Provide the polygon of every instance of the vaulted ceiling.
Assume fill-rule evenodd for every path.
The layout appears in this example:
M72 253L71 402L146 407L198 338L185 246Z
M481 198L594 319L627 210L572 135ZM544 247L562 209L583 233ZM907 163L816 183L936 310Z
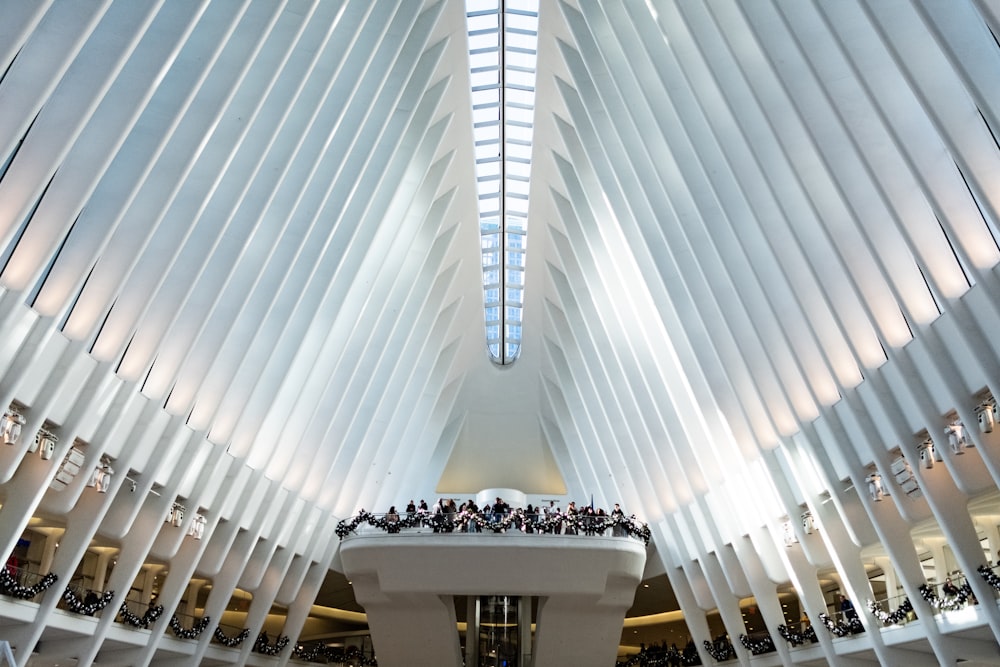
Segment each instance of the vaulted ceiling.
M278 484L303 505L341 516L413 497L500 487L621 503L658 527L657 545L677 560L777 519L840 481L863 479L868 463L885 465L888 449L953 409L971 423L964 399L997 382L997 239L1000 232L1000 8L992 1L542 1L521 359L506 368L492 364L486 350L464 2L456 0L176 0L140 2L39 1L0 4L0 237L5 399L40 409L34 420L74 426L73 434L140 474L169 477L164 460L193 462L177 492L189 495L202 463L219 451ZM113 404L124 394L137 393L192 434L136 443Z

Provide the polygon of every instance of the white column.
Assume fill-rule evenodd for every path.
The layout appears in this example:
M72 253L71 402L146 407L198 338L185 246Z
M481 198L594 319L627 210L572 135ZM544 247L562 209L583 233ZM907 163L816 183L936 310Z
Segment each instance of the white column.
M936 540L926 541L932 556L932 560L935 569L933 582L939 585L944 581L949 569L947 565L943 541Z
M56 551L59 545L59 541L64 531L60 529L56 529L47 535L44 545L40 566L40 573L44 574L51 570Z
M197 606L197 600L200 590L202 589L206 582L205 580L197 579L191 581L188 586L186 594L187 598L183 613L189 616L196 616Z
M901 593L899 579L896 571L890 559L886 557L879 557L875 559L876 565L881 568L885 576L886 596L891 600Z
M519 603L519 623L520 627L519 642L519 646L521 657L520 665L530 665L533 652L531 625L532 600L531 596L521 596Z
M143 566L142 591L142 601L147 603L152 600L154 583L157 576L166 566L155 564L148 564Z
M94 591L100 592L104 592L104 586L107 575L108 565L116 550L102 549L97 552L98 557L93 577L93 583L92 587Z
M991 564L995 564L1000 562L1000 526L997 525L996 517L984 517L982 521L976 524L984 531L986 535L989 552L986 556L987 561Z
M478 665L479 641L479 608L477 596L468 596L466 605L467 613L465 665Z

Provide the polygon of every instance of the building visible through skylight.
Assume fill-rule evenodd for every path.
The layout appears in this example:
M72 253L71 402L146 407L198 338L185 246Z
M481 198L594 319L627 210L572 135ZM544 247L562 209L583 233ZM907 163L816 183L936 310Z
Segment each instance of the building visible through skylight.
M492 359L497 364L511 363L520 355L526 242L537 53L538 0L466 0L477 182L487 347Z

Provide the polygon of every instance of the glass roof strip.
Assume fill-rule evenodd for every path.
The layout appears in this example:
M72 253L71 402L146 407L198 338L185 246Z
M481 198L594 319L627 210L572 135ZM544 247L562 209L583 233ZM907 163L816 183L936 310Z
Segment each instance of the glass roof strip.
M538 0L467 0L466 6L473 108L473 124L484 290L484 312L488 350L494 362L500 364L511 363L520 354L526 231L530 180L530 170L537 54Z

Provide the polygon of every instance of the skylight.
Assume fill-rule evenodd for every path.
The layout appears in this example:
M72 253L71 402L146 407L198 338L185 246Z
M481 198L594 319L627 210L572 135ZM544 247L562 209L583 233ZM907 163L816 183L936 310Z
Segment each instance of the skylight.
M509 364L520 355L528 203L531 163L537 51L538 0L466 0L477 185L487 347L491 358L496 364Z

